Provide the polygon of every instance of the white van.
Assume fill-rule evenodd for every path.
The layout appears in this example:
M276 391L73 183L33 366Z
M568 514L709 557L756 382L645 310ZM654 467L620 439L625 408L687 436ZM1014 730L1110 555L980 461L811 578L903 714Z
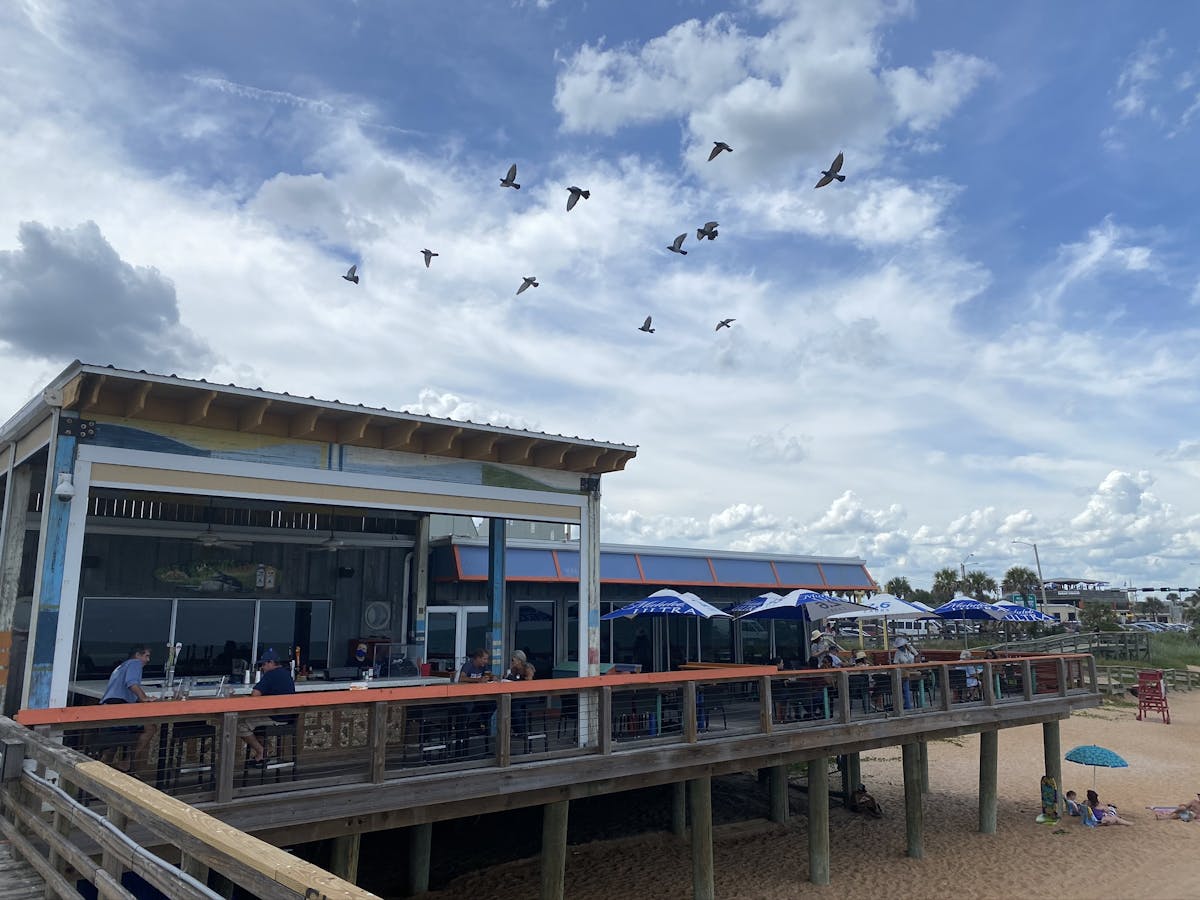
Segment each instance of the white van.
M889 633L898 636L903 636L916 639L932 637L939 637L941 629L940 622L935 620L888 620Z

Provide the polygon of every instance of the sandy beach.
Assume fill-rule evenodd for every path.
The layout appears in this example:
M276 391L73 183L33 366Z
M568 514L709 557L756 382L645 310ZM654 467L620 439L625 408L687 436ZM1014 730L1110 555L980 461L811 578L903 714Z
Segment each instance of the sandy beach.
M930 743L930 791L925 808L924 859L906 857L900 748L870 752L862 756L863 779L886 813L881 821L851 814L831 803L831 884L822 888L809 883L804 793L793 790L791 822L784 828L751 816L762 815L763 801L750 777L734 783L747 793L746 820L715 827L716 897L767 900L814 895L874 898L1002 898L1052 896L1068 900L1104 897L1173 900L1200 896L1200 822L1157 821L1147 806L1183 803L1200 789L1200 691L1171 695L1172 724L1136 720L1134 705L1112 705L1077 715L1061 723L1062 749L1092 742L1112 749L1129 761L1128 769L1096 769L1096 788L1104 801L1116 804L1134 826L1087 829L1074 817L1053 826L1036 824L1042 768L1042 727L1003 730L1000 739L998 834L984 836L977 831L978 736ZM571 846L566 871L566 895L574 900L610 900L615 897L691 898L691 866L688 840L657 833ZM508 896L536 897L539 889L538 859L528 858L462 876L428 897L440 899ZM1064 787L1082 794L1093 785L1093 769L1063 761Z

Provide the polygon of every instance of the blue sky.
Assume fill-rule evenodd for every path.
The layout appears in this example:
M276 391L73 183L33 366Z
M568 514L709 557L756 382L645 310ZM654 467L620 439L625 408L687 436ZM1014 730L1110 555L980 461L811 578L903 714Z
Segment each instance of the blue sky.
M1134 583L1200 583L1200 435L1196 425L1199 195L1194 163L1200 124L1200 15L1191 4L872 2L567 2L76 4L28 0L0 9L0 166L0 406L11 411L72 358L640 445L638 460L604 481L605 540L863 556L880 579L904 574L917 586L965 558L997 577L1030 554L1013 540L1037 541L1046 573ZM813 192L812 185L836 152L845 151L847 182ZM693 230L710 218L721 222L719 239L698 245ZM574 183L593 193L567 214L565 188ZM497 185L509 163L519 164L519 193ZM361 267L357 288L338 278L352 261ZM534 274L542 286L515 298L522 276ZM664 250L684 230L686 258ZM736 148L708 163L714 139ZM426 246L441 254L427 271L418 252ZM636 331L652 313L656 334Z

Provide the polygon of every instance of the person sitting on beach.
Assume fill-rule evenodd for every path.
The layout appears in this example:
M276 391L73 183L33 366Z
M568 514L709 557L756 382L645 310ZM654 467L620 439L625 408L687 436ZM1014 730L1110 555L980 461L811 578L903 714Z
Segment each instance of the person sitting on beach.
M1085 805L1078 801L1076 791L1066 791L1065 797L1065 801L1068 814L1072 816L1081 816L1084 811Z
M1133 823L1120 817L1117 809L1114 805L1101 803L1096 792L1092 790L1087 790L1087 806L1098 825L1133 825Z
M851 811L865 813L877 818L882 818L882 810L880 806L873 796L869 794L863 784L859 784L852 795L851 806Z
M1155 815L1156 819L1181 819L1185 821L1190 821L1200 816L1200 793L1198 793L1196 798L1178 806L1173 810L1155 809Z

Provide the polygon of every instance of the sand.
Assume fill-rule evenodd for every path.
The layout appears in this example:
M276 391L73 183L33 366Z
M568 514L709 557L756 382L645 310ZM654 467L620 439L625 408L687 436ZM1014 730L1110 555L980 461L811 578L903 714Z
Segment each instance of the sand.
M1117 704L1079 714L1061 723L1062 751L1091 742L1114 750L1130 763L1127 769L1096 769L1096 787L1103 801L1116 804L1133 827L1085 828L1078 818L1065 817L1057 826L1036 824L1042 763L1042 726L1001 730L998 825L995 836L977 832L978 736L929 744L930 788L925 807L924 857L907 858L899 747L862 754L863 779L886 813L880 821L848 813L837 803L830 804L831 884L820 888L808 882L807 834L803 792L793 791L792 818L785 828L758 818L715 827L716 897L762 900L808 896L891 898L997 898L1054 897L1063 900L1106 898L1152 898L1168 900L1200 897L1200 822L1158 821L1146 806L1180 804L1200 791L1200 691L1171 695L1172 725L1162 724L1161 718L1138 722L1134 705ZM691 898L691 850L687 839L659 833L569 847L565 895L572 900L609 900L626 897ZM429 898L537 897L541 872L535 857L460 876ZM1093 786L1093 769L1063 761L1064 788L1083 793ZM748 815L761 815L762 798L747 802ZM757 786L747 777L740 782L749 793Z

